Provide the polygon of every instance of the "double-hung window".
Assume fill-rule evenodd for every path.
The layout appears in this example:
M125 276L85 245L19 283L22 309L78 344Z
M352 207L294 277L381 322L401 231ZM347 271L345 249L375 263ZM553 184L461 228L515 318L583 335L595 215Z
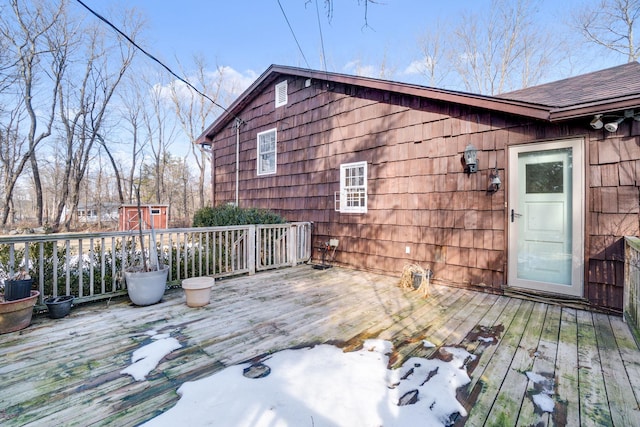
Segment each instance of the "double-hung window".
M358 162L353 163L341 164L340 169L340 212L351 213L367 213L367 162Z
M257 174L259 175L276 174L277 158L277 132L275 128L270 130L258 133L257 136Z

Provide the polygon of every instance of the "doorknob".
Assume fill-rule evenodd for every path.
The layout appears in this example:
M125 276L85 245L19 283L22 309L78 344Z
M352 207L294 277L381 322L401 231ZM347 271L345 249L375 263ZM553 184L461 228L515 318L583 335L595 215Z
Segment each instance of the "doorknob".
M511 209L511 222L514 222L514 219L522 216L522 214L516 213L515 213L514 209Z

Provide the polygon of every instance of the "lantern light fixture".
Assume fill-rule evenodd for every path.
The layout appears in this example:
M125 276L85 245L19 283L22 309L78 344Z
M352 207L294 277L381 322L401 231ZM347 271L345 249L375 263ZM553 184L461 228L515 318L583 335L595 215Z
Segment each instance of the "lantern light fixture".
M469 173L473 173L477 172L478 168L477 161L477 151L476 147L472 144L468 144L465 150L463 155L464 165L465 172Z

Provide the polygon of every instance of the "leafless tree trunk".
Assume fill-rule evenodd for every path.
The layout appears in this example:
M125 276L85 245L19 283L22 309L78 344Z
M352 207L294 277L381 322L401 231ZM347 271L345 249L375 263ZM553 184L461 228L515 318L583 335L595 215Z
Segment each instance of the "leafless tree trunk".
M602 0L597 3L583 5L574 17L574 25L588 42L625 56L628 62L637 61L640 56L640 47L635 40L635 25L640 15L640 0Z
M116 89L133 61L135 49L123 40L116 39L114 46L108 45L108 40L113 39L111 34L105 34L103 28L88 27L84 38L88 41L85 64L81 79L77 78L79 73L74 73L73 78L67 78L64 85L60 85L59 102L60 121L63 125L66 143L66 159L63 192L54 221L55 229L61 224L64 207L69 210L64 222L64 228L69 230L80 200L81 185L90 163L95 143L102 144L101 133L110 104ZM128 20L125 24L131 37L135 37L139 25L133 20ZM134 18L134 15L129 15L129 19Z
M198 182L198 196L200 209L206 205L205 188L207 165L210 161L209 153L204 152L194 143L196 139L206 128L213 118L216 106L208 100L197 94L180 82L174 81L171 85L171 95L176 115L183 130L191 143L191 155L199 171ZM224 81L225 71L223 67L217 67L216 73L208 73L206 63L203 58L195 57L194 62L196 68L193 77L195 83L203 93L207 94L213 100L219 99Z
M163 89L160 83L153 85L148 80L150 90L147 94L148 103L142 112L142 118L148 140L147 146L151 160L151 167L153 171L154 180L153 185L153 198L156 203L164 203L163 197L166 193L166 184L163 179L166 166L170 157L169 148L175 140L175 128L168 119L169 110L169 106L166 101Z
M5 170L5 184L3 206L0 216L0 224L4 226L8 220L16 183L23 172L26 165L35 157L36 149L51 133L55 114L57 90L65 68L66 60L66 49L69 34L66 30L66 1L54 5L48 2L35 1L27 7L17 0L12 0L9 8L4 9L0 22L0 35L6 42L15 67L15 77L16 97L25 102L18 101L14 104L17 109L12 115L14 119L9 134L21 135L22 130L21 125L24 119L27 127L26 138L24 150L13 151L14 160L10 169ZM36 181L37 215L38 224L42 225L42 190L39 177ZM38 176L38 165L35 159L31 164L33 175ZM42 82L41 76L47 76L49 80Z
M137 76L130 75L125 84L120 94L120 102L124 105L121 110L122 118L127 125L125 127L130 134L130 139L127 140L127 146L130 147L127 177L125 180L125 201L130 204L134 202L135 195L134 186L135 175L138 168L138 160L142 155L148 141L142 137L143 129L142 111L144 107L144 100L147 94Z

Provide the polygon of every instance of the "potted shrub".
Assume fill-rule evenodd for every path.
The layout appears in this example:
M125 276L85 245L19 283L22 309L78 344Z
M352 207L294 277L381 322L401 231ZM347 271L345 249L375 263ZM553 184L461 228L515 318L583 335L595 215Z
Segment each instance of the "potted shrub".
M124 272L125 281L129 297L135 305L149 305L157 303L161 300L164 294L166 287L168 272L168 266L160 264L157 251L155 230L153 224L153 216L151 216L151 245L148 255L145 249L143 232L142 231L142 213L140 203L139 185L136 189L139 223L138 227L141 256L141 265L129 267Z

